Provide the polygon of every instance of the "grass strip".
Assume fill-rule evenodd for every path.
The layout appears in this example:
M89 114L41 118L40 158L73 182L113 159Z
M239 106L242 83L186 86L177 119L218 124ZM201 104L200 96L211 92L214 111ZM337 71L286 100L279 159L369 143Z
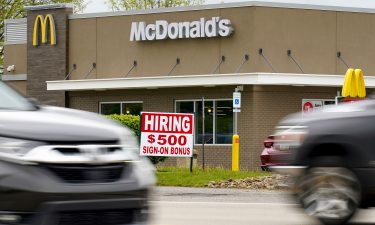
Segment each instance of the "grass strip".
M205 187L211 181L224 181L229 179L233 179L233 180L246 178L251 177L267 176L272 175L268 172L254 171L243 171L233 172L229 170L221 168L207 168L204 170L201 168L194 168L191 174L188 168L170 167L157 167L156 175L157 177L157 186L170 186L193 187Z

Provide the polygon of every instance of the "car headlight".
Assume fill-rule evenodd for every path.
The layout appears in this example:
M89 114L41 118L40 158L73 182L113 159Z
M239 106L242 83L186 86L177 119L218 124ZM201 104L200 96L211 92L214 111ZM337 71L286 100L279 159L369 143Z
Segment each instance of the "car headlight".
M36 147L40 146L44 144L43 142L34 141L19 139L14 138L0 137L0 154L4 155L8 154L16 156L22 156L26 154L27 152Z
M308 131L308 128L305 126L280 126L275 129L277 130L276 131L274 137L274 148L275 150L286 151L297 149L302 143L305 138Z

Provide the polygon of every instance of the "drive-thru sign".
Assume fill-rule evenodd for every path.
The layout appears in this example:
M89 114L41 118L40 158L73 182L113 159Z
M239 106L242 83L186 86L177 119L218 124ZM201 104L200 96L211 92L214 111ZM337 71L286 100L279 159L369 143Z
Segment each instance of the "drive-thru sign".
M180 157L192 157L193 153L194 114L176 113L143 112L142 112L141 115L141 133L140 154L147 156L157 156Z

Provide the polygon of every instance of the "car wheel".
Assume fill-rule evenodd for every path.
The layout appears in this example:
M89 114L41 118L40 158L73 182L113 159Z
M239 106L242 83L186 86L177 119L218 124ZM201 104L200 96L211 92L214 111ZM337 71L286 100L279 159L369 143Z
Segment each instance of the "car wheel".
M315 217L321 221L324 225L336 225L345 224L355 213L361 201L361 186L355 174L348 169L341 167L312 167L306 171L306 173L296 180L295 187L296 195L304 210L309 215Z

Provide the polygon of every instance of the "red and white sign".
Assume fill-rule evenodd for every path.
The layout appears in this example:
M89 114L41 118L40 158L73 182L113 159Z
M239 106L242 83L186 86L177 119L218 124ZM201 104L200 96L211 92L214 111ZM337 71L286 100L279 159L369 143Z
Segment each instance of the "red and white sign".
M141 112L141 133L140 154L147 156L157 156L180 157L192 157L193 153L194 114L175 113Z
M308 113L321 108L323 107L323 100L315 100L307 99L303 99L302 102L302 112L304 113Z

